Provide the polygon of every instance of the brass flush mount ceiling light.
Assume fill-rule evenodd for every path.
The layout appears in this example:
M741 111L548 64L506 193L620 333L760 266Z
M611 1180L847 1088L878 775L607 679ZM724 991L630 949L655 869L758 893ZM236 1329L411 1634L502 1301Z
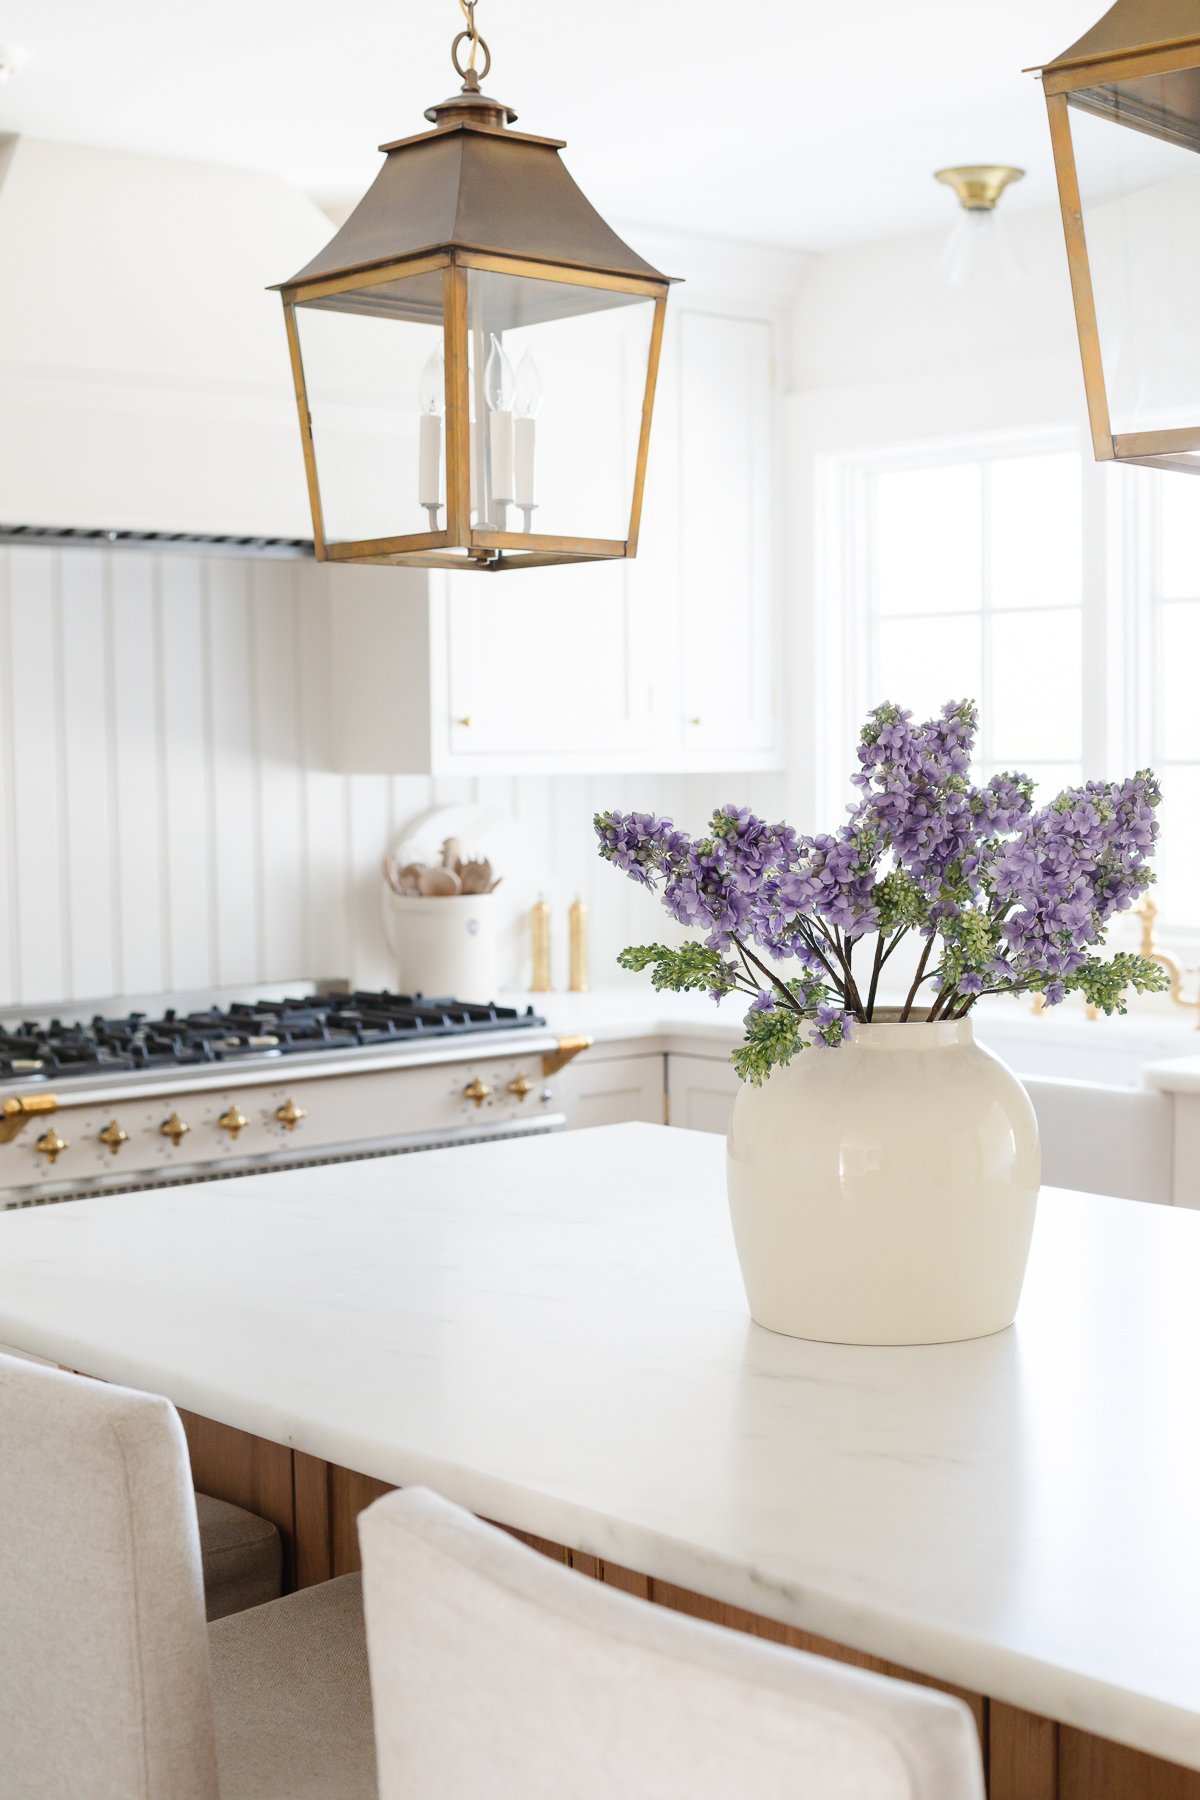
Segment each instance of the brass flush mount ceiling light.
M1007 186L1022 179L1025 172L1017 167L1003 165L966 165L946 168L935 172L935 179L952 187L964 211L991 214Z
M1015 280L1018 272L1004 239L997 231L996 207L1007 186L1024 178L1024 170L1006 165L985 164L949 167L935 172L935 179L954 189L962 211L939 259L938 270L951 285L961 285L978 278L1003 281Z
M1095 456L1100 461L1121 461L1200 473L1200 50L1200 4L1195 0L1120 0L1079 41L1040 71L1047 103Z
M433 129L381 146L387 158L372 187L323 251L280 287L298 403L317 557L323 560L492 570L635 555L668 280L624 243L587 202L558 157L563 142L510 130L517 114L480 91L492 59L474 24L475 0L459 0L467 22L451 48L462 91L426 111Z

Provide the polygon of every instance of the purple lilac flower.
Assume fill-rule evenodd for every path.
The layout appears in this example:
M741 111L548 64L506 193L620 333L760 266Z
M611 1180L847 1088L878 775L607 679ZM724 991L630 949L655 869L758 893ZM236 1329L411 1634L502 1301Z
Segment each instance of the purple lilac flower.
M1034 811L1028 778L1006 771L975 787L969 777L978 717L972 701L957 701L923 724L891 703L874 709L858 745L854 803L838 831L806 837L731 803L713 813L707 836L694 839L657 814L609 812L596 815L600 853L641 884L657 889L675 921L702 934L706 950L721 956L736 947L738 955L722 962L713 997L737 990L751 996L750 1018L759 1018L758 1041L782 1045L776 1061L791 1055L786 1016L798 1012L813 1025L815 1043L839 1043L865 1004L847 968L854 943L868 934L913 931L939 941L929 975L931 989L968 1003L982 992L1035 990L1055 1005L1078 980L1094 981L1095 953L1114 914L1129 907L1153 880L1147 865L1156 842L1159 789L1147 770L1122 783L1086 783ZM760 986L762 960L800 968L785 990ZM665 985L696 985L694 962ZM651 946L637 956L656 953L659 984L667 948ZM1119 1001L1125 965L1112 992Z

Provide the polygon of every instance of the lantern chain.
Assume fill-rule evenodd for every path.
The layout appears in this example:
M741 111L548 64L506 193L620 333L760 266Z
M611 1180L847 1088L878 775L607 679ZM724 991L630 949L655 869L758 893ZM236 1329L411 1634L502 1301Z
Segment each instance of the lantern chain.
M466 21L466 29L458 34L452 46L452 63L467 88L478 90L480 79L486 79L491 66L491 55L486 41L480 36L475 21L476 0L459 0L460 8ZM470 49L467 66L463 67L459 60L459 47L465 41L470 43ZM477 70L477 56L481 50L484 58L482 70Z

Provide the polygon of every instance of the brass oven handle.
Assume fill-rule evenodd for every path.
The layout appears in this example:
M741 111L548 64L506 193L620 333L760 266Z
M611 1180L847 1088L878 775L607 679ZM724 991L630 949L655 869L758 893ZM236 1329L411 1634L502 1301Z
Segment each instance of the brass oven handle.
M225 1113L220 1116L218 1121L219 1127L228 1133L232 1139L236 1139L240 1132L249 1122L234 1103Z
M35 1094L24 1096L6 1098L0 1108L0 1144L11 1142L20 1132L31 1117L55 1113L59 1108L59 1102L55 1094Z
M536 1085L526 1076L522 1074L513 1079L507 1086L507 1092L515 1096L519 1101L523 1102Z
M275 1111L275 1118L284 1125L289 1132L293 1130L299 1121L307 1116L306 1110L297 1106L290 1098Z
M191 1127L181 1118L177 1112L173 1112L160 1126L160 1134L169 1137L177 1149L184 1135L190 1131Z
M128 1134L120 1125L115 1117L105 1128L98 1133L99 1141L107 1146L113 1155L117 1155L122 1145L128 1141Z
M52 1124L47 1130L35 1143L35 1150L47 1157L53 1166L59 1154L69 1148L69 1143L60 1136Z
M556 1052L542 1055L542 1076L547 1079L558 1073L576 1056L592 1046L593 1040L590 1035L573 1035L560 1038Z
M463 1089L463 1097L473 1101L478 1108L482 1107L483 1103L493 1092L492 1088L488 1086L477 1076Z

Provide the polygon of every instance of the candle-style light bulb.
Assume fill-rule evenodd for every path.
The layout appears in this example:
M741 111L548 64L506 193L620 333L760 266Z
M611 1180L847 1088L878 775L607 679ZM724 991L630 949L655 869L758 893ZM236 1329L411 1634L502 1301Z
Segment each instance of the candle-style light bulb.
M503 531L506 521L505 508L513 498L513 424L512 411L515 387L512 365L497 336L494 332L491 336L491 347L484 373L484 392L490 412L489 433L492 499L498 509L496 523Z
M535 419L542 409L544 397L542 379L531 349L526 349L518 366L515 389L514 410L518 418Z
M489 408L493 411L512 411L515 383L511 362L496 334L492 332L490 340L491 346L485 369L485 392Z
M440 477L442 422L445 406L445 375L443 347L439 344L425 359L418 382L419 428L419 468L418 473L419 505L427 510L430 530L437 531L440 505Z
M443 347L439 344L426 358L421 371L418 387L418 401L422 414L442 418L445 408L445 371Z
M526 349L518 367L514 404L515 417L514 426L514 500L523 513L523 529L528 533L532 527L532 515L535 505L535 465L536 419L542 408L544 396L542 379L531 349Z

